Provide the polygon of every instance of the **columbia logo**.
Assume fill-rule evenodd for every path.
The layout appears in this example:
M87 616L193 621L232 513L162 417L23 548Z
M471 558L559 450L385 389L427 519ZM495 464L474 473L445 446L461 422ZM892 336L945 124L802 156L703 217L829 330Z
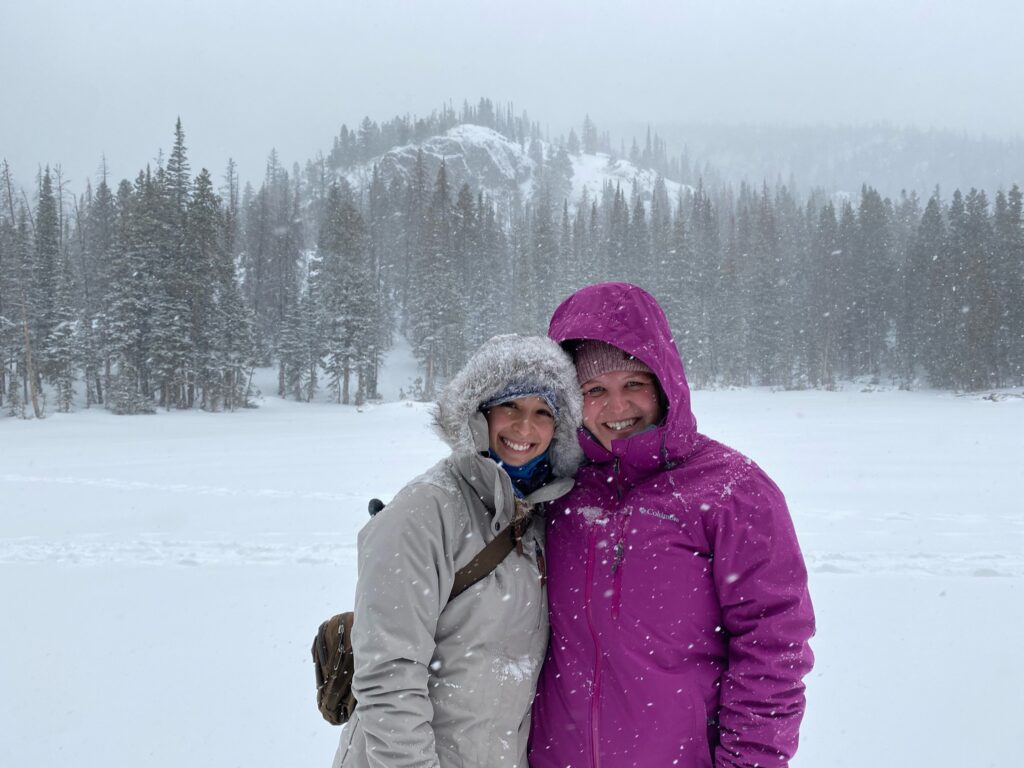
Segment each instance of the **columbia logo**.
M640 514L654 517L678 523L679 519L675 515L650 509L641 506L638 510Z

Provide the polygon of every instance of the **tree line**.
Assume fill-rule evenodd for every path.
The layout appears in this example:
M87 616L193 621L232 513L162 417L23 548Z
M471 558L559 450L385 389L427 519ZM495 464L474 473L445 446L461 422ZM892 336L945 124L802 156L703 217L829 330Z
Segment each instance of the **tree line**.
M250 404L253 366L276 365L279 395L308 401L322 390L341 403L376 397L379 362L398 332L407 337L424 372L412 395L429 398L483 340L500 331L542 333L557 301L582 284L615 278L648 287L663 302L695 386L757 385L830 388L849 378L966 390L1024 384L1024 218L1021 189L934 193L924 202L913 193L892 201L865 184L856 200L814 192L800 200L786 185L690 185L671 197L662 174L651 189L608 184L595 199L569 200L573 155L611 150L589 117L567 137L542 142L537 125L482 103L436 116L420 132L464 119L499 126L527 145L536 168L534 197L497 201L468 184L452 189L444 160L418 154L411 172L386 178L376 166L366 188L351 188L342 172L404 135L395 123L340 134L332 154L285 171L271 152L260 187L240 184L230 161L218 189L206 168L192 176L180 120L168 158L111 188L104 174L80 196L68 195L58 168L40 170L33 202L18 194L5 163L0 181L0 406L13 415L71 409L77 389L81 402L129 414L168 408L236 409ZM629 152L636 164L673 168L656 136L641 150L635 141Z

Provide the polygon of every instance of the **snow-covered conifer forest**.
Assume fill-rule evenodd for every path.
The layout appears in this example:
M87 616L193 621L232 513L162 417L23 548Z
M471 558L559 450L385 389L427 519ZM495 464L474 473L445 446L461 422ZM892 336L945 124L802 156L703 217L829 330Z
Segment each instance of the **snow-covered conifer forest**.
M784 491L806 560L818 625L796 768L1017 767L1024 670L1014 640L1024 622L1024 519L1017 489L1024 419L1024 194L1015 182L1022 142L959 144L954 136L885 134L902 162L883 151L879 131L795 134L807 149L793 173L761 173L780 146L762 132L744 143L724 129L677 137L646 129L621 135L585 116L564 135L551 135L527 115L483 98L461 108L341 128L324 154L294 165L272 152L252 180L231 159L208 171L190 161L188 115L153 141L171 148L124 181L102 172L79 189L53 164L31 179L14 177L0 148L0 512L0 766L171 767L329 765L340 735L317 714L309 642L322 619L353 606L358 535L370 496L387 500L448 451L431 429L430 397L484 338L506 331L542 333L555 304L579 285L612 278L640 282L666 306L687 364L700 430L754 457ZM1004 167L989 161L1009 147ZM836 168L848 181L827 183Z
M447 106L422 119L403 117L341 129L328 153L286 169L271 152L260 184L242 184L231 160L221 174L191 168L183 122L176 124L170 152L129 179L100 178L80 191L67 188L59 167L46 167L26 192L3 164L0 217L0 408L22 417L93 406L128 415L166 409L233 410L251 403L253 367L276 366L278 394L289 399L359 402L378 396L378 363L400 334L408 339L423 370L410 396L428 398L482 340L503 330L542 333L555 303L581 284L619 278L647 286L665 305L696 387L767 385L778 388L835 388L840 381L864 378L906 388L984 389L1024 384L1024 195L1017 184L992 190L940 188L925 200L913 192L885 198L866 177L855 196L818 188L798 195L791 182L727 183L700 172L700 159L671 154L658 134L618 145L588 117L564 137L545 137L538 123L486 98L458 110Z

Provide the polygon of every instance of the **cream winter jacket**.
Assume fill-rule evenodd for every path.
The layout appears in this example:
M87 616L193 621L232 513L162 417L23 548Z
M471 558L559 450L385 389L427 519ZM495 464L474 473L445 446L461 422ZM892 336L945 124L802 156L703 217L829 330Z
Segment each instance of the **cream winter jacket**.
M548 638L547 606L538 561L543 551L543 521L536 518L524 536L522 554L514 551L487 577L447 604L455 573L513 520L516 500L508 474L487 456L487 423L478 407L513 384L538 382L556 396L559 414L550 452L554 479L525 499L532 506L567 493L581 456L575 434L580 418L579 392L571 361L552 341L535 337L501 336L487 342L446 388L438 402L437 428L453 450L451 455L405 487L360 533L354 632L356 712L342 733L334 768L525 768L531 705Z

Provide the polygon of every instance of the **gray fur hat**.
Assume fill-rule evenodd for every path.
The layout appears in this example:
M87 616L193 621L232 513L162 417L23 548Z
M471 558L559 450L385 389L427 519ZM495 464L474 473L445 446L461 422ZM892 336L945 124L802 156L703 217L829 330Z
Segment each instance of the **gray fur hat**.
M483 344L460 371L448 382L438 397L435 413L435 426L440 435L455 453L480 453L488 450L486 420L479 408L513 389L533 393L550 393L555 399L556 426L550 450L552 470L557 477L572 477L583 458L576 436L582 419L582 402L575 368L569 355L555 342L545 337L508 334L493 337Z

